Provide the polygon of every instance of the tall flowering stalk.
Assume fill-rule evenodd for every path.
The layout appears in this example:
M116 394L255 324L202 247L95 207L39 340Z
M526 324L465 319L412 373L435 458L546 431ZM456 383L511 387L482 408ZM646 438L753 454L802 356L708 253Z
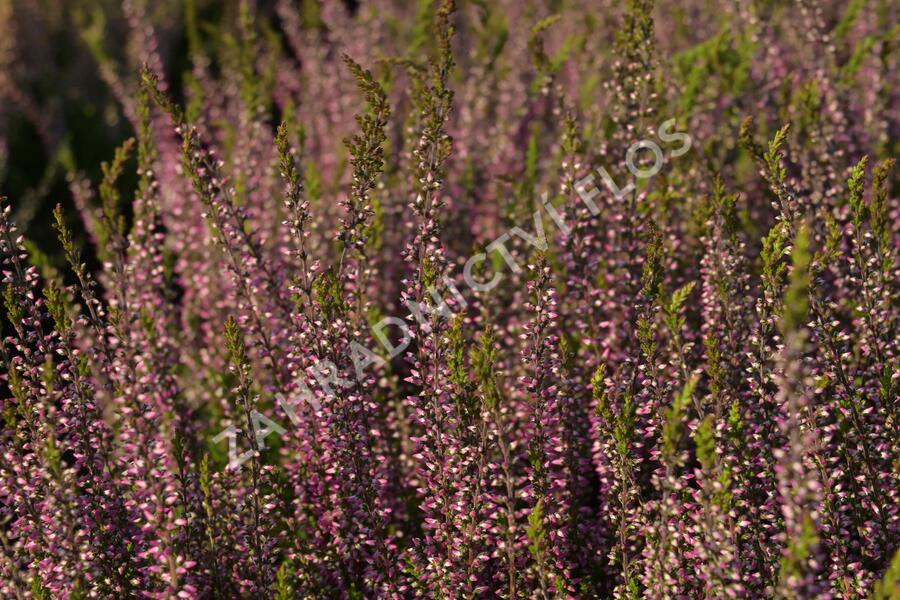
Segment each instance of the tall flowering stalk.
M418 321L409 327L416 351L410 358L411 374L406 381L418 389L408 400L418 432L413 441L416 445L414 457L418 462L417 487L422 499L421 505L424 542L413 560L422 565L413 574L413 585L419 593L432 593L442 596L451 595L453 576L450 566L463 553L459 547L462 542L456 531L459 523L452 505L454 475L450 463L451 457L458 449L448 435L453 426L453 414L446 360L449 350L445 336L451 309L441 293L446 287L448 263L441 237L440 211L445 202L442 191L445 162L450 156L452 140L445 130L453 99L449 79L454 63L451 47L453 27L450 21L456 7L451 0L442 3L436 17L437 56L431 60L427 80L418 96L420 138L412 152L415 196L410 206L415 219L415 237L406 245L403 255L414 271L401 298Z

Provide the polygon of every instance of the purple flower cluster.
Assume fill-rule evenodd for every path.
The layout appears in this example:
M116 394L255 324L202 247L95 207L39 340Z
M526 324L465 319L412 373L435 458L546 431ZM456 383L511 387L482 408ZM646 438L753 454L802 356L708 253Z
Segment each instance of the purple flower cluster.
M130 1L70 13L133 133L101 167L98 184L70 163L69 183L76 210L53 213L58 250L29 242L27 204L14 197L0 206L0 256L5 317L0 349L0 598L507 598L900 598L900 204L893 156L898 150L897 14L889 2L750 2L724 7L708 2L438 2L321 2L191 1L177 18L160 2ZM38 18L28 7L1 2L0 99L27 106L28 81L9 60ZM187 39L187 69L174 78L173 46ZM127 53L108 52L102 28L127 40ZM54 128L33 108L27 114L48 144ZM0 162L7 146L0 126Z

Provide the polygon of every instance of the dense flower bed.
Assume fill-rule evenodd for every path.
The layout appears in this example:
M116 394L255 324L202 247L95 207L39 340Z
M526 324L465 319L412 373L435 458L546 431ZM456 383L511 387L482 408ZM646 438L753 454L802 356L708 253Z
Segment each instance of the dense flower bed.
M4 384L0 446L0 597L13 598L900 598L900 413L900 204L897 200L897 7L888 2L653 2L383 1L369 3L124 1L68 5L70 44L86 44L133 137L121 144L94 182L77 160L63 161L76 211L55 210L58 250L28 241L28 202L4 200L0 237L6 318L0 354ZM33 121L39 145L55 139L49 114L29 105L27 83L41 68L21 45L49 22L26 3L0 2L0 99Z

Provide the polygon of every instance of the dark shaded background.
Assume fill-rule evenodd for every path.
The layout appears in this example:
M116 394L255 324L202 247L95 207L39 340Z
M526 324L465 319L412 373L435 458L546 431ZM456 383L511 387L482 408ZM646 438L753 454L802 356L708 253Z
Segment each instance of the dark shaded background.
M70 224L78 230L81 222L75 213L69 184L76 173L96 186L101 176L101 162L111 160L115 148L134 133L110 87L100 74L103 68L113 69L123 79L135 78L126 70L138 60L128 54L129 23L119 0L0 0L0 196L5 196L15 209L15 220L24 234L51 256L58 256L58 245L51 225L53 209L58 202L66 209ZM151 22L169 24L156 30L168 81L172 83L171 93L177 101L182 102L183 76L189 68L190 43L199 43L211 55L222 33L234 24L239 3L219 0L165 0L154 4L154 11L146 14ZM272 0L258 0L255 4L258 17L278 28L279 22ZM136 185L134 172L127 168L120 182L125 193ZM306 12L316 12L316 0L297 0ZM191 29L185 25L193 20L200 35L196 41L188 39ZM359 4L354 0L341 0L353 12Z

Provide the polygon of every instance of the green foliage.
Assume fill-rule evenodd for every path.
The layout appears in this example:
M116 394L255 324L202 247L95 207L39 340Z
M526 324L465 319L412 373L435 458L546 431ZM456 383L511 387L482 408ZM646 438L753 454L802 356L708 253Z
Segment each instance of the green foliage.
M8 371L7 384L13 396L12 400L6 403L3 407L3 421L8 430L15 431L20 422L28 423L28 408L25 402L27 401L27 395L23 387L22 381L17 369L7 364L4 359L1 366Z
M740 226L739 218L737 212L737 202L740 195L726 193L724 182L718 176L714 183L713 207L721 219L722 223L723 232L727 238L733 240L739 230Z
M380 242L379 223L372 223L370 217L373 213L371 206L378 203L369 194L375 188L377 179L384 170L384 144L387 139L385 129L391 112L386 93L380 83L375 80L370 71L364 69L346 54L343 59L353 75L368 104L369 111L355 117L360 132L344 142L351 156L350 161L353 170L350 201L350 209L339 237L345 248L351 248L361 253L366 245L377 247ZM373 245L369 238L374 235L378 238Z
M745 428L744 422L739 401L735 400L731 405L728 417L728 424L730 435L737 439L739 439Z
M68 302L66 295L57 282L50 280L45 286L44 293L48 311L51 315L57 328L61 335L67 336L71 330L72 320L70 316L72 310Z
M806 577L810 565L810 561L814 560L814 554L819 544L819 540L814 522L809 515L805 515L801 528L800 535L788 540L787 549L781 561L779 579L783 585L789 585L788 582L792 580L797 581Z
M789 241L790 237L788 224L780 222L774 226L763 240L761 256L762 264L762 278L764 289L775 295L780 295L780 290L783 283L784 274L787 268L783 259L790 254Z
M169 97L161 91L158 76L145 66L141 73L141 85L153 102L172 118L173 123L178 127L184 123L184 116L183 112L179 106L171 101Z
M154 142L151 109L149 95L145 87L141 86L137 90L138 108L138 116L140 123L140 127L137 133L137 170L139 179L138 188L139 194L143 195L147 193L151 184L151 174L158 154Z
M288 126L286 122L282 122L278 128L275 140L282 174L290 190L300 190L302 186L300 175L296 167L295 160L290 144Z
M274 600L293 600L295 597L295 591L291 583L294 576L294 570L290 560L285 560L281 565L277 573L275 585L275 589Z
M741 144L747 152L757 160L761 160L765 152L761 145L754 139L754 134L753 130L754 124L754 120L752 116L747 116L742 122L739 131L739 139Z
M611 424L614 419L614 415L610 406L605 381L607 367L605 363L601 363L597 368L594 373L591 380L592 396L594 400L596 413L602 418L605 423Z
M303 177L307 193L309 198L314 201L319 200L322 196L322 189L321 178L315 160L308 160L306 169Z
M786 124L780 129L776 133L772 140L769 142L767 151L764 153L763 158L772 176L777 183L784 184L787 177L787 170L784 164L784 148L787 138L787 134L790 128L790 124Z
M896 163L896 159L886 159L876 166L873 177L873 192L870 210L871 216L871 227L876 240L882 251L885 255L890 247L890 223L888 195L888 180L891 171ZM886 273L889 269L888 264L882 267Z
M364 235L367 246L372 253L377 252L381 249L384 242L385 222L386 215L384 206L380 197L377 193L372 193L369 197L371 212L371 218L369 223L364 230Z
M816 268L826 268L837 261L841 254L841 244L843 233L837 220L830 214L826 213L824 217L826 232L825 244L817 253L812 265Z
M651 220L648 225L646 248L646 256L643 269L641 294L649 300L654 300L659 296L663 278L663 270L664 248L662 234L657 224Z
M654 324L652 320L644 315L640 315L637 320L637 338L643 355L647 361L652 361L656 358L657 347Z
M314 296L327 320L331 321L345 315L349 308L345 301L343 291L343 285L336 275L333 270L329 269L316 278L314 285Z
M900 549L895 553L881 581L876 582L871 597L872 600L896 600L900 599Z
M503 8L487 0L473 0L479 9L478 34L479 54L485 58L487 70L492 71L496 68L496 64L508 42L509 36L509 22Z
M726 25L714 36L673 56L672 60L681 77L683 88L680 97L681 110L686 113L693 111L704 95L705 90L715 89L718 94L725 93L735 95L741 94L750 82L750 70L756 49L756 45L749 36L737 37L730 26ZM716 87L711 86L711 81L719 83Z
M122 200L117 185L124 170L125 164L129 159L135 142L134 138L129 138L116 150L115 155L111 163L103 162L101 166L103 177L99 189L101 201L101 217L98 233L100 255L108 258L124 249L124 240L126 232L126 219L121 206Z
M839 80L841 84L848 87L856 85L856 76L862 68L867 60L872 56L877 48L886 46L891 47L900 37L900 25L895 25L894 27L882 33L869 35L860 40L853 50L849 59L842 65L839 75Z
M547 534L544 521L544 506L542 500L538 500L528 516L528 526L526 530L527 537L530 543L528 547L531 554L536 561L540 562L544 561L547 548Z
M684 329L685 323L685 318L682 312L685 303L695 287L696 282L690 282L674 292L668 302L663 304L663 309L666 325L673 334L678 335Z
M187 40L190 55L195 56L199 56L202 50L201 38L198 24L197 5L197 0L184 0L184 8L183 12L185 27L185 33Z
M453 319L448 335L449 344L448 365L450 376L450 380L460 389L465 389L469 383L469 373L466 361L468 345L464 327L465 318L463 314L457 314Z
M202 85L201 81L196 78L193 73L189 72L184 75L184 80L183 84L187 98L184 114L185 119L189 122L196 122L202 117L207 98L206 92ZM159 101L154 98L154 102Z
M229 317L226 322L225 327L225 337L226 349L230 363L238 368L245 367L250 363L247 354L243 331L233 317Z
M770 190L778 200L780 211L779 218L793 227L798 203L796 191L788 185L787 178L788 172L785 160L785 150L790 124L786 124L776 132L765 150L753 139L752 129L753 121L752 117L747 117L742 124L739 136L742 145L759 164L761 173L767 182Z
M85 272L85 266L82 261L81 249L75 244L72 232L66 223L65 214L61 205L57 204L53 214L54 218L54 228L57 232L59 240L62 246L67 261L72 269L79 275Z
M563 155L568 158L576 157L585 150L585 143L579 130L578 122L576 117L572 112L567 112L564 119L563 128L563 135L561 147Z
M450 380L457 390L454 399L458 413L461 419L461 426L467 427L473 423L479 415L480 403L474 393L476 385L470 375L470 365L468 359L470 355L474 356L476 352L470 349L471 345L466 334L464 314L460 313L453 317L450 329L447 335L449 351L447 358L447 364ZM488 387L492 386L492 383L488 383ZM491 378L489 373L486 378Z
M435 7L438 0L417 0L415 12L415 23L412 29L408 55L411 60L424 48L430 48L435 25Z
M866 7L870 0L850 0L847 4L843 15L832 31L832 35L836 45L840 48L844 47L847 42L848 35L856 23L860 14Z
M500 398L500 393L496 383L494 370L497 358L496 339L492 328L489 323L485 327L479 339L477 346L472 349L471 362L480 391L484 398L486 407L493 411L499 406Z
M357 177L372 180L383 168L383 144L386 138L384 130L390 114L390 109L384 89L374 78L369 70L364 69L349 56L344 55L343 60L352 73L369 106L369 112L357 116L356 119L360 132L344 142L352 157L351 162L354 166L354 171Z
M528 46L531 53L531 58L539 73L550 73L550 58L545 52L543 33L559 21L560 15L551 15L536 23L531 30L528 42Z
M711 472L717 460L714 419L712 415L707 415L700 423L694 433L694 440L696 447L697 458L704 470Z
M796 106L800 113L798 119L798 134L808 134L817 133L821 125L823 105L824 99L817 80L813 79L809 81L797 91L793 100L792 104Z
M782 327L784 332L796 331L803 327L808 319L809 303L809 289L811 284L809 271L811 263L809 229L805 225L800 228L794 241L794 246L792 254L792 266L789 279L789 284L785 294L784 303L784 310Z
M422 261L422 282L425 289L432 289L437 285L440 279L441 273L435 262L426 256Z
M864 156L852 169L848 181L848 185L850 194L849 198L849 202L853 217L854 226L860 229L869 218L869 208L864 199L866 172L866 168L868 164L868 157Z
M258 46L258 37L254 23L255 19L251 7L250 0L240 0L238 20L238 60L241 76L241 93L243 101L247 110L253 113L264 105L262 79L257 71L256 64L259 53Z
M435 25L438 53L433 69L434 73L433 84L436 95L447 101L452 97L452 93L447 87L449 73L455 64L451 46L451 42L455 33L455 29L451 22L451 17L457 9L455 0L442 0L436 16Z
M324 27L321 14L322 12L322 0L300 0L302 21L303 26L309 29L320 29Z
M625 461L629 460L630 452L630 446L635 434L635 419L637 407L634 402L634 398L632 392L626 392L624 398L620 412L617 416L614 423L613 436L616 443L616 449L620 460Z
M622 25L618 31L616 41L618 50L626 60L639 62L647 66L654 53L655 48L652 12L654 5L654 0L628 0Z
M680 462L678 449L680 445L684 430L686 413L691 404L693 395L697 384L697 378L693 376L676 396L672 404L666 411L662 434L663 454L663 461L670 465L676 465Z
M17 300L16 291L13 286L8 284L4 286L4 301L9 321L15 327L20 327L25 315L25 311L23 305Z
M43 586L42 579L39 573L32 578L31 585L31 592L34 600L51 600L50 591Z
M423 568L420 567L417 561L413 560L412 555L407 555L404 560L403 570L404 574L410 579L412 589L419 591L426 589L426 574Z

